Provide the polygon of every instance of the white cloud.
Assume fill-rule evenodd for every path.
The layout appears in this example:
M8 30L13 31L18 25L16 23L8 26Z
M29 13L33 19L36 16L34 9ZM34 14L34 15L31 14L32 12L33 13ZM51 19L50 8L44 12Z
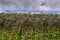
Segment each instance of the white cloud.
M60 9L60 0L0 0L0 11L2 8L2 10L6 9L10 10L21 9L22 10L28 8L26 9L32 10L30 9L41 10L46 10L44 11L49 10L53 10ZM45 2L47 4L43 6L41 6L41 4L42 2Z
M52 9L46 6L41 6L40 5L39 10L44 10L47 11Z

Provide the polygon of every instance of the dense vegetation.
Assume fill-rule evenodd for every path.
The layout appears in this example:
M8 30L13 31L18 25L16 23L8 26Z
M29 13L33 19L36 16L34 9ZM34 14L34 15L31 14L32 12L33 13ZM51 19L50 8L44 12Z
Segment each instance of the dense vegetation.
M34 15L28 14L15 14L17 13L13 14L15 13L11 14L8 14L0 13L0 40L60 40L60 15L56 14L32 14Z

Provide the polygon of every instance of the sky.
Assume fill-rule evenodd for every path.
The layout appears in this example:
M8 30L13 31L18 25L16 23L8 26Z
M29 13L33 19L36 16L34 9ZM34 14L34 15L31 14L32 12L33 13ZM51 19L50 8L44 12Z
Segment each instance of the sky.
M42 11L40 10L45 11L54 11L52 10L57 11L58 10L59 12L60 8L60 0L0 0L0 11L9 10L16 10L29 11Z

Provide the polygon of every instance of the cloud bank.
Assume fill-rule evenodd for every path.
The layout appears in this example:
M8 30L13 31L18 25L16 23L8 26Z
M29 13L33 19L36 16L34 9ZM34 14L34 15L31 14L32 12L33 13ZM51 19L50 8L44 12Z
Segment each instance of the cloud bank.
M42 10L46 10L44 11L51 10L60 10L60 0L0 0L0 10L40 10L38 11Z

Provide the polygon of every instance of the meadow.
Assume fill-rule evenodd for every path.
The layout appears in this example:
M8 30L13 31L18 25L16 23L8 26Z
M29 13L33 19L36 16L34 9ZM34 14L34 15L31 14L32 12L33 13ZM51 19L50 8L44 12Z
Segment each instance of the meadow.
M30 13L26 14L23 14L19 13L21 14L13 13L9 14L5 13L0 13L0 40L60 40L60 15L56 14L28 14Z

